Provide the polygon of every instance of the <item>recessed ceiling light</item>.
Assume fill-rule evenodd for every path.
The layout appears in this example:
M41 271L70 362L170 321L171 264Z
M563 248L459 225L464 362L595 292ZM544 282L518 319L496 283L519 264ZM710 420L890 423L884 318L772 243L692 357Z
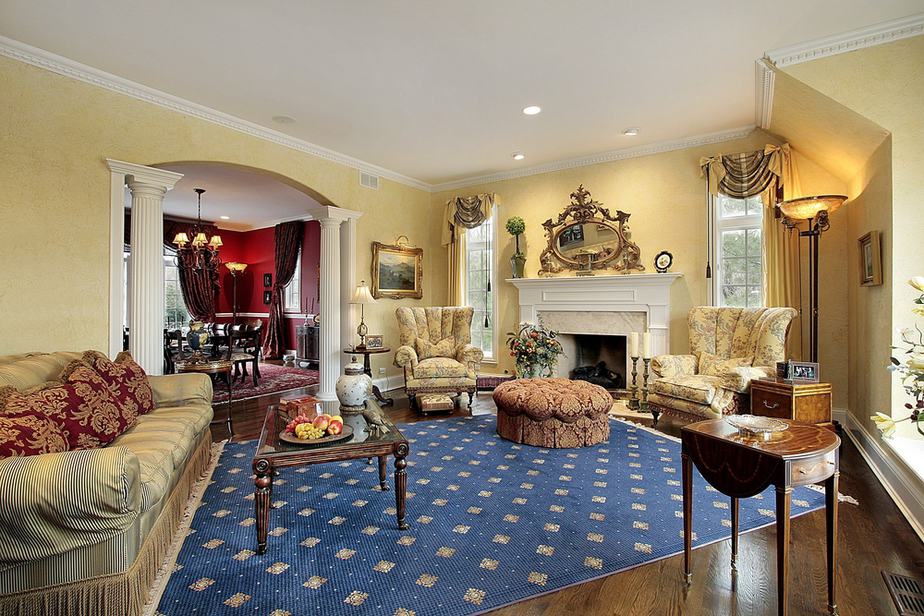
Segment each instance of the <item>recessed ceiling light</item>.
M637 128L628 128L623 131L624 136L635 136L639 134L639 129Z
M521 160L525 159L525 154L524 154L520 152L517 152L512 154L513 159L518 161Z
M277 115L272 117L273 121L280 124L290 124L295 123L295 119L289 116L283 115Z
M230 218L229 216L223 215L219 217L221 218L219 219L224 220L229 220Z
M531 105L526 107L522 110L524 114L529 115L535 115L541 113L541 108L535 105Z

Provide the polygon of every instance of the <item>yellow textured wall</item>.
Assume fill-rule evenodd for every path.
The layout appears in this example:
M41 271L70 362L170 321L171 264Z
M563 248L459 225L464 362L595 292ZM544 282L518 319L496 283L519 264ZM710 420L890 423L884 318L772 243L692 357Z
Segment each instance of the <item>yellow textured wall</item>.
M675 256L672 271L685 274L671 288L671 351L677 353L689 351L686 317L691 307L706 303L708 286L704 273L707 252L704 196L705 186L698 167L700 156L758 149L769 143L780 143L779 139L760 130L756 130L745 139L513 179L433 194L433 208L441 208L450 197L487 192L497 193L499 228L499 247L498 298L500 345L504 343L504 334L514 328L519 312L516 288L502 280L510 275L509 260L513 252L513 242L503 229L503 223L511 216L521 216L528 226L520 247L527 253L526 276L535 277L539 268L538 258L546 243L541 223L550 217L557 216L570 201L569 194L581 183L610 210L621 209L631 214L632 239L639 245L646 272L654 272L653 257L662 250L668 250ZM818 166L808 162L807 183L824 186L833 177ZM496 371L513 370L511 359L501 352Z
M435 232L438 221L431 215L430 194L383 179L377 192L360 187L356 170L6 58L0 58L0 105L5 120L0 135L0 256L4 282L0 286L1 354L39 350L108 348L109 174L105 157L146 165L177 161L219 161L249 166L281 174L324 195L335 205L364 212L358 223L358 279L370 279L371 241L392 242L398 234L407 235L413 243L424 248L425 270L423 304L441 303L446 294L443 257ZM384 300L366 311L371 332L383 333L391 344L398 336L393 310L398 301Z
M850 337L857 350L850 358L853 389L850 398L850 410L863 422L873 412L899 408L904 396L884 369L887 350L895 329L913 324L910 308L914 294L904 281L924 271L924 245L919 238L924 225L924 182L920 173L924 166L924 36L912 38L785 68L787 73L889 131L892 138L881 146L850 181L850 196L857 198L858 208L848 214L850 225L847 241L850 252ZM856 239L873 228L883 232L884 284L880 287L857 288L858 266Z

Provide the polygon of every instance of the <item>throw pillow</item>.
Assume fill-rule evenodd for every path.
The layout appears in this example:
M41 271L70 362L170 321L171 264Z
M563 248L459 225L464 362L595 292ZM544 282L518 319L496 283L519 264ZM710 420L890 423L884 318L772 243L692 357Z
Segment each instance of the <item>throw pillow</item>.
M109 391L105 382L89 367L79 362L68 368L70 382L51 383L24 391L19 391L11 387L0 388L0 418L40 416L51 421L60 429L66 441L66 449L84 449L95 448L109 443L134 423L123 418L119 408Z
M419 360L422 360L434 357L454 357L455 341L453 337L447 337L434 344L429 341L422 338L418 337L415 344Z
M15 388L7 386L0 389L0 458L65 452L69 449L67 437L62 426L39 411L32 409L5 409L6 403L12 395L20 393Z
M714 376L722 376L736 368L743 367L748 367L752 365L753 357L733 358L725 359L706 352L701 352L699 358L699 374Z
M116 401L120 406L122 415L129 423L134 423L135 418L139 415L147 414L154 409L153 393L144 371L132 358L129 352L122 352L116 358L115 362L111 361L105 354L97 351L86 351L82 357L82 361L90 366L105 382ZM68 368L62 375L62 380L67 380Z

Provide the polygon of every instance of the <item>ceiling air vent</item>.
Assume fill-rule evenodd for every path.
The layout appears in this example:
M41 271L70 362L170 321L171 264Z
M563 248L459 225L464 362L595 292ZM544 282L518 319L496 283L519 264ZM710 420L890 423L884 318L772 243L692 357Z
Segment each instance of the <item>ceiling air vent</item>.
M379 186L379 177L362 171L360 171L360 182L361 186L365 187L370 189L377 190Z
M924 589L917 579L893 573L882 571L884 580L900 616L907 616L924 615Z

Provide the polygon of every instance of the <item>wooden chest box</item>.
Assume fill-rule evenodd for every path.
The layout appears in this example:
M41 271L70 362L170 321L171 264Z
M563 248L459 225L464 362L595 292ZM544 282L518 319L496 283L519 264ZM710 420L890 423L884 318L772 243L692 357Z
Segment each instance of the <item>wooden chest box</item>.
M751 384L751 414L788 419L832 428L832 389L830 383L804 383L788 381L775 378L753 380Z

